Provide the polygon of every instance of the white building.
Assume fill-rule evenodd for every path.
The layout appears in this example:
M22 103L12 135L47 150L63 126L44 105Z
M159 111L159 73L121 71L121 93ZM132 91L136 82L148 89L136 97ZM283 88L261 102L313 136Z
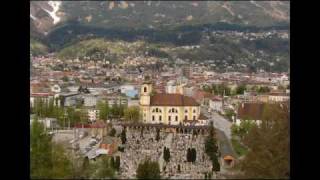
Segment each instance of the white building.
M89 121L93 122L97 120L99 117L99 112L100 114L99 110L91 109L89 109L88 112L88 117Z
M120 86L121 93L125 93L130 90L135 90L135 87L132 85L124 85Z
M96 106L98 99L98 97L93 95L86 95L82 98L84 98L84 106L89 107L91 107Z
M209 101L209 108L214 111L220 112L222 111L223 103L222 98L218 97L212 97L214 98L210 98Z
M289 101L290 97L288 94L284 93L270 93L268 99L269 102L282 102Z

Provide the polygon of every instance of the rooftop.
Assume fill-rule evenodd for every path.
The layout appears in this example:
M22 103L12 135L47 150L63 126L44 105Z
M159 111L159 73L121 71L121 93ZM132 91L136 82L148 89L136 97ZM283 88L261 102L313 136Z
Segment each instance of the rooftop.
M199 105L193 98L189 97L179 94L169 94L159 93L161 94L156 94L152 96L151 95L150 105L153 106L199 106Z

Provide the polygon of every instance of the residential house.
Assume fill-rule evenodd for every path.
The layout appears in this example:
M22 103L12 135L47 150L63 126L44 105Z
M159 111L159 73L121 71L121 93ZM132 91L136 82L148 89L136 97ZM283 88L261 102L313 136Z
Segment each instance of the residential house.
M54 99L54 94L52 93L31 93L30 98L30 106L33 107L34 107L34 103L35 99L41 99L46 102L48 103L50 99Z
M278 103L271 103L273 104L267 103L255 102L251 102L249 103L241 103L238 108L237 112L237 116L235 122L232 122L236 124L236 125L240 125L241 121L247 120L252 121L253 121L259 125L262 121L263 117L263 115L266 105L272 106L276 106L276 108L281 108L282 104Z
M223 98L218 96L213 96L215 97L211 97L209 100L209 109L210 109L217 112L222 112L223 110Z
M196 90L193 95L192 98L196 100L200 105L208 106L209 104L209 99L215 96L211 95L213 94L200 90Z
M86 107L92 107L96 106L98 100L98 96L96 95L88 94L86 94L82 96L83 98L85 108Z

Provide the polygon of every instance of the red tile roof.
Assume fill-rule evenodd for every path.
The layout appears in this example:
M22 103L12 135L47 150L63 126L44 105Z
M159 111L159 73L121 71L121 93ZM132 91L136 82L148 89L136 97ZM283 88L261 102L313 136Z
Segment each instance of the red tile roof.
M197 91L196 90L192 97L197 100L200 100L204 98L211 98L215 96L211 95L213 94L200 90Z
M199 105L193 98L181 95L182 94L156 94L152 96L151 95L151 100L150 105L153 106L199 106Z
M245 103L242 105L241 103L238 109L238 118L244 120L250 119L253 120L262 120L263 112L266 105L265 103ZM268 104L271 106L277 106L274 108L281 108L280 104Z

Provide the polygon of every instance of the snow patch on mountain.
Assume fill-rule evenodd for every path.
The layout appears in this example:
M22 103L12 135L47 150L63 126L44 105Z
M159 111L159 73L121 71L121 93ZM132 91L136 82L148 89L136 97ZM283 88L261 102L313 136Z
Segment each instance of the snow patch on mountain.
M221 6L224 8L233 16L236 14L231 10L231 9L228 5L227 7L227 3L225 3Z
M37 18L30 13L30 17L34 20L37 20Z
M57 14L57 13L59 10L62 3L61 1L49 1L48 4L49 5L52 7L53 11L50 11L44 8L41 8L44 10L51 16L53 20L53 24L57 24L61 19Z

